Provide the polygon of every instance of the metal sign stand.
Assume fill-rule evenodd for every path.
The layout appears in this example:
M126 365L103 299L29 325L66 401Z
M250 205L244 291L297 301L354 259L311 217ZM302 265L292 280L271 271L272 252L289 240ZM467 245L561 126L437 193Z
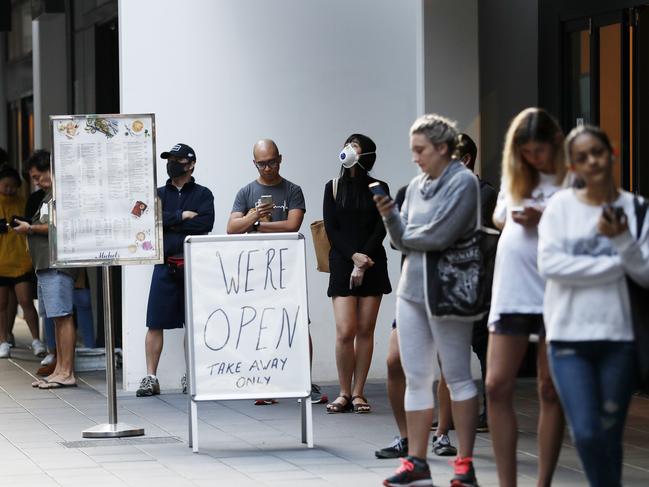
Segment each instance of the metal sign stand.
M115 351L114 336L112 324L111 303L112 303L111 292L110 266L104 265L102 269L104 320L106 365L106 374L108 405L108 414L109 422L86 429L82 433L83 438L114 438L121 437L140 436L144 435L144 429L142 428L123 423L118 423L117 412L115 374Z

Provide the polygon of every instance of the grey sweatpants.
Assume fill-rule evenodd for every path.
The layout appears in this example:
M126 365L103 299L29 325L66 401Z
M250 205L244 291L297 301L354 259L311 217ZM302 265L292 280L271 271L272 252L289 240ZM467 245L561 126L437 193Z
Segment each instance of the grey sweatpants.
M434 346L436 344L445 378L453 401L464 401L477 396L477 389L472 378L470 365L471 359L472 322L465 322L454 320L437 320L428 318L424 304L397 297L396 317L400 356L406 378L405 411L416 411L430 409L434 406L433 387L435 359Z

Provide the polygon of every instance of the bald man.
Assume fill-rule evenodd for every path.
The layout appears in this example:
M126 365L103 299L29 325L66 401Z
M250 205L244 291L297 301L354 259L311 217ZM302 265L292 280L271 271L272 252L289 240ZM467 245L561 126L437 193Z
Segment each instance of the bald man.
M256 179L239 190L236 196L227 226L227 233L234 234L253 232L296 232L300 229L306 209L304 197L300 187L283 178L279 175L282 158L275 142L269 139L262 139L253 146L253 163L257 170L259 175Z
M262 139L253 146L253 163L259 175L256 179L239 190L236 196L227 226L227 234L235 234L253 232L299 232L306 211L304 198L301 188L293 183L281 177L279 173L282 157L275 142L269 139ZM328 399L316 384L312 384L311 399L313 403L326 403ZM255 401L255 405L269 405L277 402L272 399L260 399ZM309 337L310 352L312 351L310 335Z

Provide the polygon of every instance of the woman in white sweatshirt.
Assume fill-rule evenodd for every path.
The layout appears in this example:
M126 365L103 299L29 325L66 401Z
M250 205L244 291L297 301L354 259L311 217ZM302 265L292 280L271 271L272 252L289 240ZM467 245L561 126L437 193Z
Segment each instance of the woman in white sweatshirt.
M628 277L643 287L649 287L649 224L644 220L639 237L635 207L645 205L644 201L618 188L613 175L614 152L607 136L600 128L585 126L573 129L565 143L572 171L586 185L581 189L566 189L556 194L547 207L540 222L538 262L540 272L547 280L544 304L544 314L552 375L567 417L573 439L590 485L612 487L621 486L622 460L622 436L633 387L635 354L634 337L627 282Z

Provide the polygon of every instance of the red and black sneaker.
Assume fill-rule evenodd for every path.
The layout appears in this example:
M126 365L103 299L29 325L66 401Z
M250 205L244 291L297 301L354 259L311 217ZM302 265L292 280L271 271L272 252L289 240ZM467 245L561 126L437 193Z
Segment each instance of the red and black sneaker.
M425 460L422 460L410 456L401 459L401 465L396 471L394 475L384 480L382 484L386 487L431 487L433 486L429 467Z
M458 456L453 463L454 471L454 476L451 480L450 487L479 487L475 474L475 472L471 456L462 458Z

